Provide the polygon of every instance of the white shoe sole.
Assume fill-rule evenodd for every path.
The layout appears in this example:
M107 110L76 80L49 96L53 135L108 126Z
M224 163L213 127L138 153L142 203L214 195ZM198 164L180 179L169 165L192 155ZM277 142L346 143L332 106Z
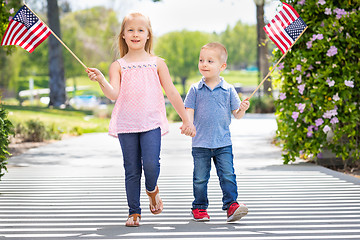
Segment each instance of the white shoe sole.
M236 210L233 215L227 218L227 222L231 222L240 220L240 219L246 215L247 215L248 211L248 209L245 205L241 204Z

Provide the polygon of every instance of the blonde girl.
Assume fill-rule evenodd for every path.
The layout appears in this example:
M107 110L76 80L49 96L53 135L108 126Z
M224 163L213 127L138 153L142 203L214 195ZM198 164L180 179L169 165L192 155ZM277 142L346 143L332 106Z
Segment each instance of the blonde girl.
M123 155L125 174L125 184L129 209L129 215L125 226L138 226L141 218L140 193L142 168L144 172L146 193L149 197L150 205L150 211L154 214L159 214L163 209L163 204L159 194L159 189L157 185L160 169L160 158L161 136L168 131L168 122L166 118L165 103L162 88L182 120L181 133L193 137L196 133L195 127L188 117L182 100L171 79L168 68L163 59L155 56L151 53L153 37L150 21L147 17L139 13L131 13L123 19L120 33L118 37L120 58L111 64L109 72L109 83L98 69L92 68L87 69L89 78L93 81L98 81L105 96L112 100L116 100L109 127L109 134L119 139Z

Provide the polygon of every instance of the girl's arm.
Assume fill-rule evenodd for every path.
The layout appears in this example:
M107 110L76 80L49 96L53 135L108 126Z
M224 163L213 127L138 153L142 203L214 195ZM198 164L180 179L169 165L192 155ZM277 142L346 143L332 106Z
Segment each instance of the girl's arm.
M120 88L121 71L120 64L116 61L111 64L109 71L110 82L107 81L104 76L98 69L94 68L90 68L86 69L89 78L93 81L98 81L102 90L106 97L110 99L111 100L115 100L117 99L119 94Z
M180 129L181 129L181 133L189 136L194 137L196 133L195 126L194 128L193 122L191 122L187 114L181 97L179 93L175 87L170 76L168 68L166 64L162 59L158 58L157 60L158 72L161 84L169 100L182 120L183 124Z

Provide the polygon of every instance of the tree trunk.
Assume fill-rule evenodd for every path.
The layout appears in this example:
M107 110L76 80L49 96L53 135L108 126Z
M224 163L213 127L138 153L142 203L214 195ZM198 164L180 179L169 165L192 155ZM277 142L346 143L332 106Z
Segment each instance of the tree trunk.
M268 74L269 70L268 50L267 45L266 38L266 34L263 28L265 26L264 17L264 1L259 1L256 5L257 24L258 46L258 54L259 68L262 78L261 80ZM272 86L271 79L269 76L268 80L265 81L263 85L264 90L264 94L269 95L271 95L272 91Z
M187 93L186 92L186 83L187 77L181 77L181 81L183 89L183 93L182 96L184 99Z
M49 106L58 107L64 106L66 100L65 81L64 65L63 60L62 46L58 40L52 35L49 38L49 74L50 82L49 80L50 95L50 99ZM49 26L56 35L61 39L60 25L59 14L59 10L57 0L47 0L48 7L47 12Z

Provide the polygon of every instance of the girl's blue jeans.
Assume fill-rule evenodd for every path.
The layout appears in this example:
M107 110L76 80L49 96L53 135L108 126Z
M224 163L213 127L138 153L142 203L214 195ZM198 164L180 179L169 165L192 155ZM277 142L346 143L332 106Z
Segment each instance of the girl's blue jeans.
M223 195L222 199L223 205L222 209L225 210L233 203L236 202L238 196L237 187L236 176L234 172L233 164L233 160L232 145L224 147L214 149L193 147L192 152L194 164L193 179L193 188L194 200L192 204L193 209L199 208L200 209L207 209L209 203L207 193L207 189L208 181L210 177L211 165L211 159L213 159L216 169L222 191Z
M153 191L157 185L157 181L160 171L160 163L161 133L160 128L159 128L145 132L135 133L122 133L118 135L123 155L125 174L125 183L127 198L129 209L129 215L137 213L137 214L141 214L140 201L141 179L142 173L142 169L144 170L145 182L145 186L148 191Z

